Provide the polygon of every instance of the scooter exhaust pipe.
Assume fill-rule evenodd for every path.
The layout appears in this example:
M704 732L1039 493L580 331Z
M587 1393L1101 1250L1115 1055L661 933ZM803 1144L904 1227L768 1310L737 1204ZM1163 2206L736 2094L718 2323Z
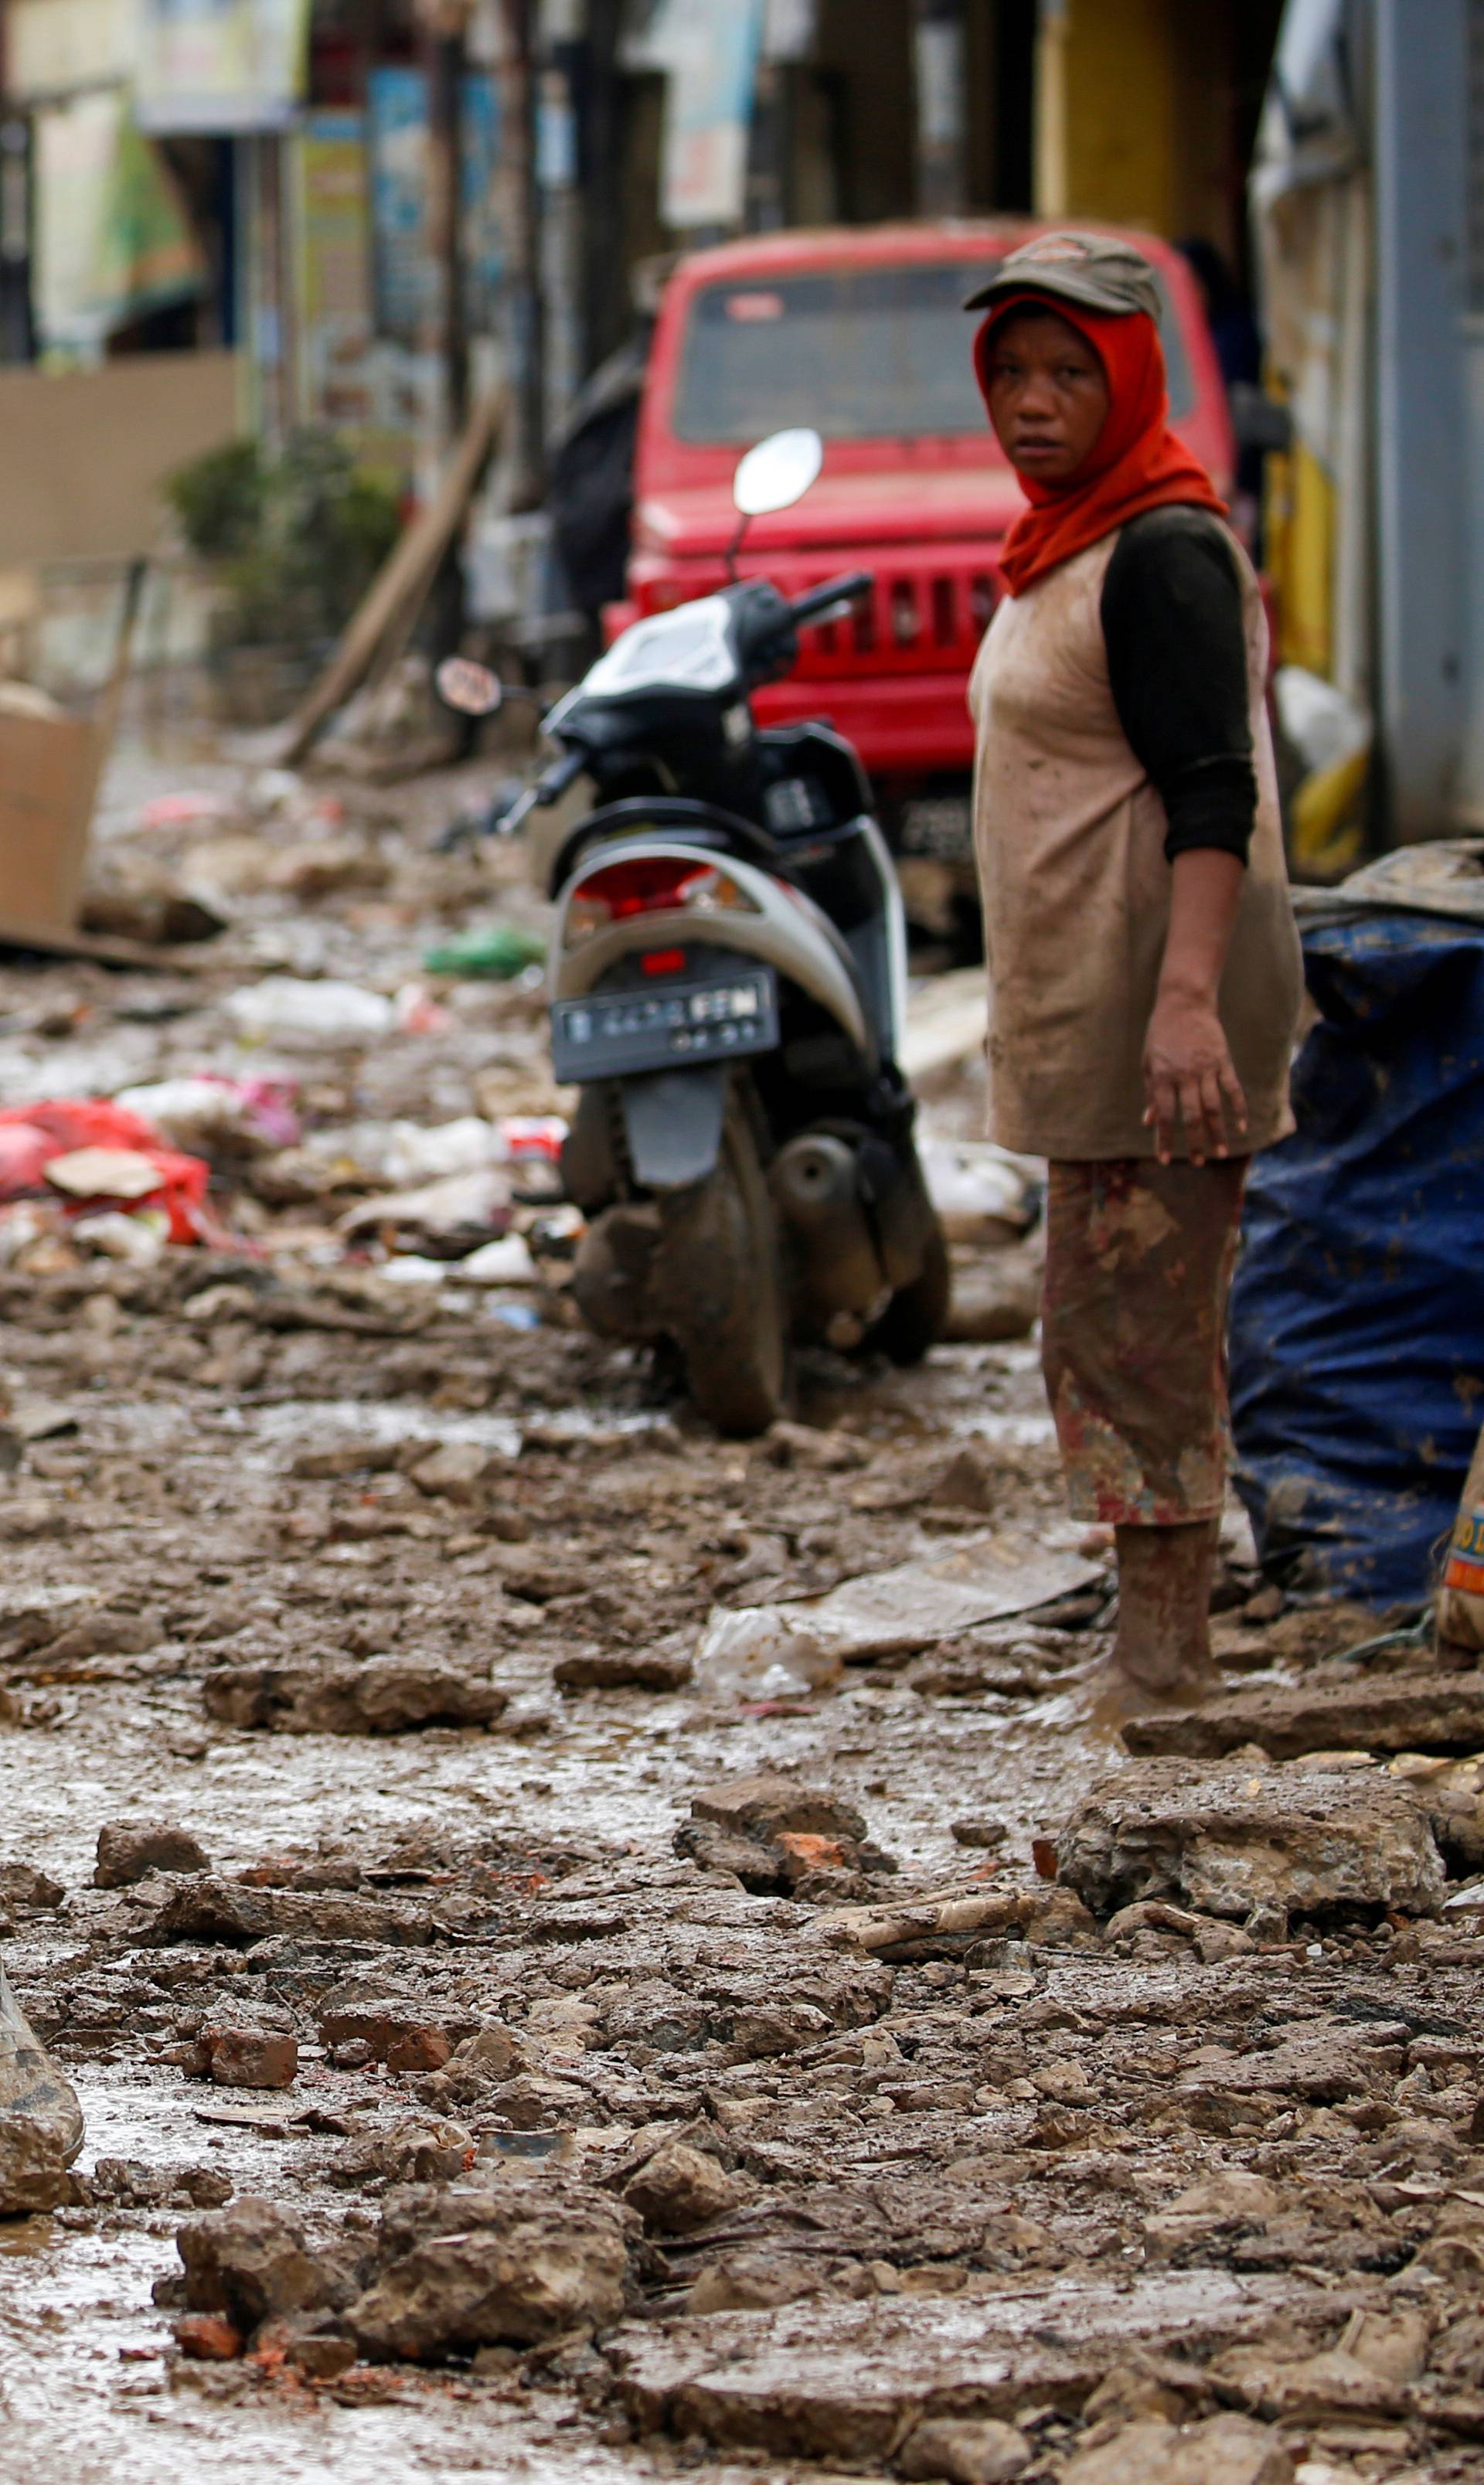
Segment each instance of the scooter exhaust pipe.
M849 1312L865 1317L874 1311L887 1285L859 1195L856 1151L833 1134L813 1133L799 1136L781 1149L770 1169L770 1186L780 1213L801 1247L805 1284L812 1304L823 1313Z

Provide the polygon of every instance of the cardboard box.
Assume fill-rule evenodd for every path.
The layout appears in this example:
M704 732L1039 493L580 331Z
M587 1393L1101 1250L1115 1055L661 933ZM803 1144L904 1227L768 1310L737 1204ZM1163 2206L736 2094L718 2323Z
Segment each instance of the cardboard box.
M113 726L111 714L99 722L9 714L0 709L0 941L81 948L89 945L77 928L94 808Z

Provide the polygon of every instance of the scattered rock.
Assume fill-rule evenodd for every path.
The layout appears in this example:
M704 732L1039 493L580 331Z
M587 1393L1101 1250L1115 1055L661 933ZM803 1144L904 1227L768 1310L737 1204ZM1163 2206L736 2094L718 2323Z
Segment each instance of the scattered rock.
M1017 1340L1029 1336L1039 1315L1042 1271L1031 1252L1018 1248L990 1252L961 1249L953 1253L952 1296L944 1337L952 1342L984 1343Z
M253 2089L284 2089L292 2085L298 2069L298 2047L292 2034L228 2024L206 2026L199 2040L205 2073L215 2085Z
M481 1497L482 1488L495 1477L508 1471L508 1461L475 1442L447 1442L417 1462L410 1470L412 1481L424 1494L472 1504Z
M558 1660L552 1676L559 1688L637 1689L659 1694L679 1690L693 1679L693 1661L683 1648L673 1649L663 1644L647 1649L591 1649Z
M107 1824L98 1832L95 1885L105 1890L133 1885L154 1871L170 1873L197 1873L210 1871L210 1860L195 1837L176 1824Z
M180 2315L174 2324L175 2336L182 2355L194 2361L220 2362L234 2361L242 2355L245 2343L242 2334L224 2314L194 2312Z
M1009 1832L1003 1822L988 1817L973 1817L951 1822L950 1833L957 1845L974 1848L995 1849L1003 1845Z
M823 1789L808 1787L776 1773L761 1773L717 1784L701 1789L692 1797L692 1817L716 1824L729 1833L765 1843L784 1832L799 1832L857 1843L866 1838L866 1821L855 1808Z
M1111 2366L1173 2335L1193 2358L1259 2339L1283 2323L1291 2338L1327 2300L1322 2289L1303 2290L1286 2278L1244 2277L1204 2269L1188 2274L1142 2273L1129 2280L1087 2273L1005 2282L989 2299L939 2294L855 2303L802 2301L771 2308L626 2325L605 2343L632 2417L646 2431L700 2435L720 2447L766 2451L784 2459L864 2464L890 2459L913 2421L1009 2419L1030 2406L1077 2412ZM1196 2485L1198 2471L1187 2471L1179 2485Z
M275 2203L246 2195L224 2209L186 2224L178 2231L177 2242L185 2274L186 2307L193 2311L224 2315L246 2335L265 2320L285 2313L343 2308L356 2293L357 2269L344 2253L310 2248L302 2225Z
M871 1885L866 1874L895 1871L894 1861L867 1843L866 1820L854 1808L823 1790L805 1787L779 1775L765 1773L704 1789L692 1799L692 1817L675 1832L675 1850L706 1870L729 1873L756 1895L791 1893L816 1898L867 1896Z
M1178 2429L1159 2422L1141 2422L1127 2426L1102 2444L1075 2453L1063 2471L1063 2485L1292 2485L1295 2465L1286 2444L1265 2429L1237 2416L1224 2415Z
M322 1667L301 1665L223 1667L206 1675L202 1695L208 1714L219 1722L242 1729L264 1728L289 1733L352 1734L396 1733L432 1726L489 1726L499 1720L508 1704L508 1693L487 1681L440 1663L383 1655L359 1663Z
M0 1967L0 2219L53 2210L67 2198L70 2187L69 2169L83 2145L83 2122L76 2097L38 2041L20 2010Z
M942 2418L920 2423L909 2436L897 2460L902 2475L909 2479L947 2479L949 2485L1008 2485L1031 2464L1031 2452L1025 2436L1013 2425L993 2419L976 2421Z
M989 1515L1005 1493L1005 1480L1003 1468L985 1443L970 1440L954 1454L935 1485L931 1497L935 1505Z
M766 1455L775 1466L830 1473L856 1470L868 1462L869 1450L850 1434L838 1430L823 1430L781 1419L770 1428L765 1440Z
M1078 1806L1058 1843L1058 1874L1096 1913L1105 1916L1142 1898L1170 1898L1207 1914L1244 1921L1261 1909L1305 1916L1359 1909L1388 1909L1423 1916L1437 1914L1443 1897L1443 1871L1426 1812L1411 1792L1391 1780L1256 1765L1200 1771L1175 1760L1162 1759L1133 1764L1096 1786Z
M490 2345L534 2343L587 2326L610 2325L623 2309L630 2236L638 2218L606 2196L558 2176L543 2174L529 2184L512 2175L482 2187L419 2188L393 2195L383 2214L380 2236L381 2273L349 2311L346 2325L367 2356L430 2362Z
M54 1910L65 1904L66 1887L33 1866L18 1861L0 1865L0 1911Z
M426 1913L398 1901L246 1887L209 1874L181 1883L142 1929L138 1938L157 1946L179 1942L245 1948L278 1934L313 1942L421 1947L430 1943L434 1930Z
M1122 1731L1125 1744L1135 1755L1216 1759L1251 1744L1281 1761L1312 1753L1360 1749L1378 1753L1427 1752L1476 1752L1484 1747L1484 1671L1472 1673L1421 1673L1388 1676L1352 1675L1344 1680L1257 1686L1182 1712L1133 1718Z
M647 2227L665 2234L689 2234L734 2207L746 2189L712 2157L679 2140L663 2144L627 2183L622 2196L627 2204L638 2211Z

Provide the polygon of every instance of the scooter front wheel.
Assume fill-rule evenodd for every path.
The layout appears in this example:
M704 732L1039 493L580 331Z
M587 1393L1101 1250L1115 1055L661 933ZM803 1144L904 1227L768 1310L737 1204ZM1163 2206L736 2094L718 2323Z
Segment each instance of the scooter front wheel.
M756 1436L787 1409L791 1393L790 1318L778 1225L743 1094L735 1087L728 1099L717 1164L703 1184L659 1198L661 1236L652 1296L680 1350L692 1397L702 1413L725 1436Z

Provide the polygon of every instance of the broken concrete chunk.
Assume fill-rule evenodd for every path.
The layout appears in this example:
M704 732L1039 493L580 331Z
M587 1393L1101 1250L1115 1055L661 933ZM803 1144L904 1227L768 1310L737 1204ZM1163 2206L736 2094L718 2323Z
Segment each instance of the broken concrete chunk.
M1224 2415L1180 2428L1155 2422L1140 2422L1124 2428L1106 2443L1074 2454L1063 2471L1063 2485L1291 2485L1295 2471L1291 2453L1277 2436L1239 2416Z
M826 1430L781 1419L771 1427L764 1440L765 1455L775 1466L831 1473L852 1471L868 1463L869 1449L851 1434L838 1429Z
M1005 1491L1004 1468L983 1441L971 1440L954 1454L934 1486L931 1498L936 1505L990 1515Z
M202 1695L207 1713L219 1722L244 1729L262 1728L289 1733L388 1734L433 1726L486 1726L496 1722L508 1705L508 1694L489 1682L440 1663L384 1655L344 1665L231 1666L207 1674Z
M429 2362L487 2345L535 2343L585 2325L609 2325L623 2309L629 2241L638 2225L633 2212L588 2187L547 2174L529 2184L512 2177L481 2188L419 2189L394 2195L382 2217L380 2276L347 2314L347 2325L366 2355Z
M659 2147L624 2187L623 2199L639 2212L646 2226L662 2234L690 2234L735 2206L746 2189L712 2157L677 2139Z
M1242 1921L1263 1913L1309 1915L1378 1908L1433 1916L1443 1903L1443 1870L1426 1812L1409 1790L1389 1780L1262 1765L1198 1770L1182 1761L1162 1759L1135 1763L1094 1787L1079 1806L1058 1842L1058 1875L1101 1917L1144 1898L1174 1898L1202 1913Z
M692 1816L742 1836L767 1841L784 1832L797 1832L858 1842L866 1837L866 1820L854 1807L829 1792L774 1773L760 1773L701 1788L692 1798Z
M1248 1745L1256 1745L1278 1760L1312 1753L1360 1749L1378 1753L1478 1751L1484 1744L1484 1671L1472 1673L1416 1673L1250 1688L1179 1713L1132 1718L1123 1730L1123 1739L1134 1755L1218 1759Z
M948 2295L855 2303L800 2301L771 2308L625 2325L605 2345L632 2417L644 2430L701 2436L720 2446L763 2450L783 2459L865 2464L889 2460L913 2424L942 2419L1007 2422L1031 2405L1077 2412L1110 2368L1175 2335L1193 2358L1259 2339L1285 2321L1288 2335L1311 2327L1321 2290L1298 2291L1289 2278L1245 2277L1206 2269L1191 2273L1141 2273L1131 2280L1088 2275L1012 2281L989 2300Z
M225 2315L246 2335L265 2320L289 2312L341 2308L354 2295L356 2271L344 2253L310 2249L303 2226L286 2211L264 2198L246 2195L224 2209L186 2224L178 2232L177 2243L185 2273L185 2299L189 2310Z
M481 1489L498 1475L508 1472L508 1462L477 1442L447 1442L423 1459L411 1470L412 1482L428 1497L444 1497L470 1505L481 1497Z
M0 1911L36 1909L50 1911L62 1906L66 1898L65 1886L32 1865L16 1861L0 1865Z
M69 2186L69 2169L80 2150L84 2135L81 2113L74 2092L50 2061L26 2021L0 1967L0 2219L53 2210L67 2198Z
M866 1843L866 1823L855 1808L823 1790L807 1788L781 1776L766 1773L704 1789L692 1799L692 1817L675 1832L675 1849L706 1870L730 1873L755 1895L797 1894L815 1898L867 1896L871 1886L865 1874L896 1870L893 1861Z
M299 2061L295 2036L285 2032L228 2023L204 2027L198 2043L206 2075L216 2085L241 2089L274 2090L289 2088L295 2079Z
M139 1938L155 1946L183 1941L244 1948L278 1934L312 1943L354 1942L402 1947L426 1947L434 1935L426 1914L406 1902L248 1887L214 1875L202 1875L180 1884L142 1929Z
M1032 2451L1025 2436L1014 2426L1002 2421L943 2418L920 2423L909 2436L897 2462L903 2476L911 2480L946 2479L948 2485L1009 2485L1030 2464Z
M561 1689L638 1689L658 1694L679 1690L691 1680L694 1670L691 1658L684 1649L661 1644L648 1649L592 1649L560 1659L553 1670L553 1679Z
M117 1823L105 1825L98 1834L94 1884L102 1890L131 1886L155 1871L170 1873L197 1873L210 1871L209 1858L194 1836L173 1823L142 1824Z

